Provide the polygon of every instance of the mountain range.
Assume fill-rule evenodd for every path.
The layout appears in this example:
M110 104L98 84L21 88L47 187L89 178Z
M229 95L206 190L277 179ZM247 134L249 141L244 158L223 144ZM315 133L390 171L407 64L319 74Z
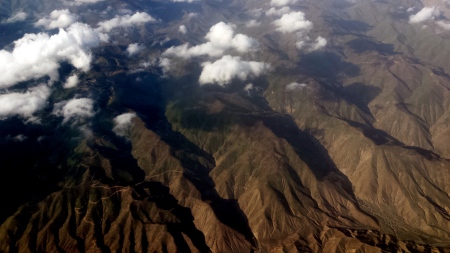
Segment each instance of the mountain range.
M0 252L450 252L450 67L447 63L450 50L450 2L443 0L145 0L62 0L58 1L0 0L0 201Z

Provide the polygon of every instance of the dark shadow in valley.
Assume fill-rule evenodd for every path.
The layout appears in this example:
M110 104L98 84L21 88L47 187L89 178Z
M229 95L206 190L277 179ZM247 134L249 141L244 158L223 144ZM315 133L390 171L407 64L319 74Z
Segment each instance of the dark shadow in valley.
M316 82L319 83L323 90L321 91L322 99L331 100L337 100L342 99L354 105L370 117L373 117L369 108L367 105L381 93L381 88L372 86L361 83L355 83L345 86L342 85L342 79L349 77L354 77L360 75L360 68L356 65L346 61L340 56L331 52L313 52L302 56L298 64L301 72L307 76L313 77Z
M352 127L359 130L359 131L363 133L364 136L372 141L375 145L379 146L384 145L388 145L403 146L405 145L384 131L361 123L342 118L338 118L341 120L346 122Z
M215 161L213 157L193 143L180 133L173 131L170 123L164 117L157 123L146 120L145 114L140 114L141 118L146 122L147 127L159 135L163 141L167 143L172 148L172 155L180 161L185 170L183 176L191 182L199 192L203 201L209 204L217 218L220 222L245 236L246 240L256 249L257 243L249 224L246 216L235 199L225 199L220 196L216 190L214 181L209 175L210 170L215 167Z
M355 105L365 113L368 115L373 116L368 106L370 102L378 96L382 92L381 88L360 83L353 83L339 89L334 90L335 94L339 95L343 99L349 103Z
M158 208L169 211L177 218L179 222L169 222L165 223L169 233L173 236L178 252L191 252L188 245L182 235L184 235L189 237L196 248L201 252L211 252L205 241L205 235L195 227L194 220L191 210L178 204L178 202L174 196L170 194L170 189L159 182L143 182L134 187L134 198L137 199L155 203ZM148 223L148 222L139 217L139 213L146 213L146 210L142 210L138 209L134 211L134 217L144 223ZM150 214L146 214L147 217Z
M324 18L327 23L329 24L332 29L334 34L339 35L360 35L364 34L372 29L373 27L366 23L358 20L345 20L338 17L333 17L329 16Z
M105 157L109 161L111 168L112 176L115 183L121 183L125 184L130 185L143 181L145 177L145 172L138 166L137 162L131 154L131 150L120 150L94 144L93 149L98 151L101 156ZM97 175L105 176L97 170ZM107 180L103 183L112 183L111 181ZM98 180L105 180L105 178L99 177ZM93 168L91 169L94 172Z
M377 52L381 55L393 55L397 54L394 50L394 46L391 44L387 44L370 40L371 39L363 38L359 38L346 42L348 46L353 49L354 52L359 54L362 53L369 51L373 51Z
M331 116L327 109L323 107L320 103L320 101L327 101L336 102L343 100L350 104L355 106L365 113L369 118L373 119L372 112L368 106L370 102L374 99L381 93L381 89L378 87L366 85L362 83L354 83L344 87L337 84L331 84L317 80L318 83L321 84L322 90L320 90L320 100L319 102L316 102L318 107L323 109L323 113Z
M356 106L369 116L372 117L368 104L380 94L381 89L377 87L371 86L361 83L354 83L344 87L342 84L342 80L347 77L354 77L360 75L360 68L357 66L342 59L342 57L334 53L328 52L314 52L302 56L300 62L298 63L301 73L307 76L313 77L323 90L321 95L325 99L342 99Z
M302 56L297 64L299 66L301 74L317 78L326 79L335 82L343 77L352 77L360 75L360 68L353 64L345 61L342 57L335 53L331 52L319 51L315 51Z
M307 164L318 180L322 180L331 173L341 174L328 154L328 151L311 135L299 129L292 117L288 115L275 112L271 110L266 101L265 102L266 106L260 106L253 108L241 108L232 102L240 101L237 99L233 100L222 98L227 95L216 94L216 99L220 100L225 106L223 110L217 113L209 114L205 112L206 108L194 109L196 110L186 108L180 111L182 127L188 129L200 129L204 131L216 131L222 129L226 129L231 125L237 125L252 126L257 122L263 122L276 136L285 140L295 149L298 156ZM236 95L238 98L251 100L254 98L246 98ZM196 117L199 117L195 120L192 120Z
M322 146L320 142L311 135L299 129L294 120L290 115L285 115L274 113L273 114L265 116L258 120L262 120L265 126L269 128L276 136L288 142L293 147L297 154L308 166L318 180L323 181L330 173L342 174L337 168L325 147ZM351 187L346 189L349 193L352 192ZM348 182L349 186L350 182Z
M289 143L300 159L304 162L319 181L331 183L333 188L344 197L354 202L359 210L369 216L375 221L377 221L376 217L373 216L363 210L357 203L356 197L354 193L352 184L348 178L339 170L330 156L327 149L315 137L308 133L299 129L294 120L290 115L283 115L276 113L274 114L265 116L262 120L265 126L267 126L275 135Z
M43 124L25 124L22 119L14 117L0 121L0 129L2 129L2 133L0 133L0 163L2 167L0 171L0 200L4 203L0 209L0 225L8 217L16 212L19 207L26 203L37 203L53 192L60 190L61 188L58 184L67 171L66 163L69 155L74 146L70 129L65 127L59 127L48 121Z
M371 140L374 144L378 146L384 145L397 146L409 150L414 151L414 152L428 160L432 160L441 159L441 157L437 154L432 151L418 147L405 145L404 143L398 140L384 131L361 123L342 118L337 118L348 123L352 127L359 130L365 137Z

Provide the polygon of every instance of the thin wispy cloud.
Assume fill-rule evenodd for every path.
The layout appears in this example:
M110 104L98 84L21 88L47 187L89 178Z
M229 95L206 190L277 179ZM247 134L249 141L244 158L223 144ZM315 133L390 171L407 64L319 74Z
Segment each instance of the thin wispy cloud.
M131 15L127 14L122 16L118 16L118 15L112 19L105 21L99 22L98 25L98 30L102 32L109 32L114 29L116 28L123 27L130 27L136 25L138 25L150 22L155 22L158 20L145 12L136 12L135 14Z
M14 14L10 17L2 22L3 23L14 23L24 21L28 16L28 14L22 11L19 12Z

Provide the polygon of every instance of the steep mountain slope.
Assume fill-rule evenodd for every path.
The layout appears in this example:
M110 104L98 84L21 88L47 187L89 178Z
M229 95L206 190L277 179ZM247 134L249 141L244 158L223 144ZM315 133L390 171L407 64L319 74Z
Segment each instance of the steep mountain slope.
M146 11L159 18L156 23L118 29L108 34L114 42L92 49L94 60L90 71L79 74L80 82L74 89L62 89L62 82L56 83L45 107L34 116L41 119L37 125L16 117L0 118L2 161L0 196L5 204L0 213L0 252L450 252L450 153L448 120L450 116L450 71L446 65L448 32L444 30L437 31L439 20L446 20L447 5L440 5L440 15L419 24L409 22L411 7L416 13L433 1L353 1L335 0L301 1L290 6L290 11L301 12L313 26L302 33L286 33L276 28L276 17L265 13L275 5L255 0L208 1L189 3L171 3L163 1L114 1L79 7L79 19L94 26L104 17L115 17L111 11L94 16L82 14L109 6L122 12ZM202 51L214 47L242 60L271 64L263 75L234 79L225 85L198 84L207 64L212 65L224 55L212 56ZM55 116L54 104L73 97L88 97L95 100L95 116L87 123L64 123ZM218 46L203 37L220 21L234 23L228 27L257 40L258 48L240 53L241 47ZM30 3L4 2L0 3L2 19L19 10L28 10ZM130 122L118 133L116 116L134 112ZM166 49L189 43L177 56L169 55ZM132 41L143 47L134 56L126 50ZM74 69L62 64L59 75L65 76ZM326 38L326 46L314 48L320 37ZM3 44L10 47L16 35L4 39ZM10 30L13 25L1 24Z

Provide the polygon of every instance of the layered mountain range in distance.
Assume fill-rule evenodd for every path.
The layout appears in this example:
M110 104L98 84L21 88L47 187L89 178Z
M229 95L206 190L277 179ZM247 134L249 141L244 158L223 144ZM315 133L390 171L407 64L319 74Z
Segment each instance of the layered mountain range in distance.
M133 0L0 0L0 252L216 252L220 253L343 252L450 252L450 2L446 0Z

